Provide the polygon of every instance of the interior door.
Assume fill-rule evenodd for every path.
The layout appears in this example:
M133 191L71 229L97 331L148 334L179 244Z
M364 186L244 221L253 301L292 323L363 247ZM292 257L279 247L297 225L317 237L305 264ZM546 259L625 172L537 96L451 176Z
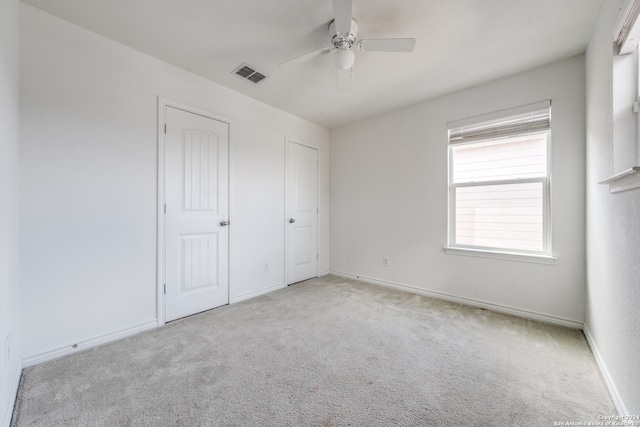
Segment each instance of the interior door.
M317 241L318 203L318 150L290 141L288 142L287 175L287 259L287 285L318 276L317 275L318 258Z
M229 300L228 277L229 273L228 250L228 170L229 126L223 122L168 106L165 112L166 123L165 132L165 270L165 320L169 321L227 304Z

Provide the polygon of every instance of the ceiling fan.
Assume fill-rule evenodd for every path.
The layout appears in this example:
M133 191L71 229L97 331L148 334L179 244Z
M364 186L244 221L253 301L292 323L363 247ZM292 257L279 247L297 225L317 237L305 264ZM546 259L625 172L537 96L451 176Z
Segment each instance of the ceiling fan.
M323 48L286 61L280 64L281 68L300 64L328 54L334 51L333 58L336 69L337 89L351 89L352 68L355 61L355 56L351 48L355 45L360 52L412 52L415 45L415 38L401 38L367 39L357 40L358 24L352 17L352 0L333 0L334 19L329 24L328 29L331 45Z

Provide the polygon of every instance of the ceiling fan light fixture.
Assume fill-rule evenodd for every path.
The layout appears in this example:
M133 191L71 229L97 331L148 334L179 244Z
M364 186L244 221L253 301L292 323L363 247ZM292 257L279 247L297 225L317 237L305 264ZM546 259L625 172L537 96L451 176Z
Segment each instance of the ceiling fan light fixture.
M334 62L336 68L340 70L346 70L350 68L354 65L355 57L354 53L350 50L344 49L338 49L335 53L333 58Z
M333 59L336 72L338 89L347 89L351 87L352 71L355 60L354 50L357 48L360 52L412 52L417 41L413 38L403 38L357 39L358 31L358 22L352 17L353 7L353 0L333 0L334 19L329 22L328 29L331 45L286 61L280 64L282 68L306 62L333 52Z

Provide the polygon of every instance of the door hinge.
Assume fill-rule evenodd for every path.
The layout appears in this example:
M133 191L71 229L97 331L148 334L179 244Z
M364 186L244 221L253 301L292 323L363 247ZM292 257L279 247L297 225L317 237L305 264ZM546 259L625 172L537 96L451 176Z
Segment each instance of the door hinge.
M316 259L318 262L319 258L319 256L317 253L316 255Z
M166 296L166 284L164 284L163 287L163 292Z
M166 135L167 131L167 126L165 122L164 127L164 132Z
M168 205L164 204L164 208L163 211L164 209L164 214L166 214L167 210L167 206Z

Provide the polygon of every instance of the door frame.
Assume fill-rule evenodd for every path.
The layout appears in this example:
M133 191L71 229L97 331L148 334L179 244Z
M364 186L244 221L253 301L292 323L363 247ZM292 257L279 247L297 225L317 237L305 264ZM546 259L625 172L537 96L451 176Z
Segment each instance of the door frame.
M166 302L164 290L165 278L165 216L164 212L165 198L165 139L164 126L166 118L165 113L166 107L170 107L225 123L229 126L228 174L229 196L228 195L229 221L231 225L233 216L233 202L234 174L232 170L233 146L233 124L230 119L173 100L158 96L157 106L158 110L157 133L157 228L156 245L157 249L156 258L156 306L157 326L163 326L166 322L166 315L165 306ZM229 227L228 251L229 261L227 266L229 274L229 299L231 299L232 268L232 242L233 228Z
M285 214L283 219L285 232L284 257L285 262L284 269L284 287L290 286L289 279L289 268L291 261L289 256L290 240L290 227L287 226L288 208L291 195L289 191L289 148L291 142L317 151L317 156L318 164L316 172L317 176L317 180L316 203L318 210L316 217L316 253L319 255L316 263L316 278L319 273L319 257L320 219L319 215L320 199L320 167L321 149L319 146L296 139L291 137L285 136L285 177L284 188L285 192L284 205L284 212Z

